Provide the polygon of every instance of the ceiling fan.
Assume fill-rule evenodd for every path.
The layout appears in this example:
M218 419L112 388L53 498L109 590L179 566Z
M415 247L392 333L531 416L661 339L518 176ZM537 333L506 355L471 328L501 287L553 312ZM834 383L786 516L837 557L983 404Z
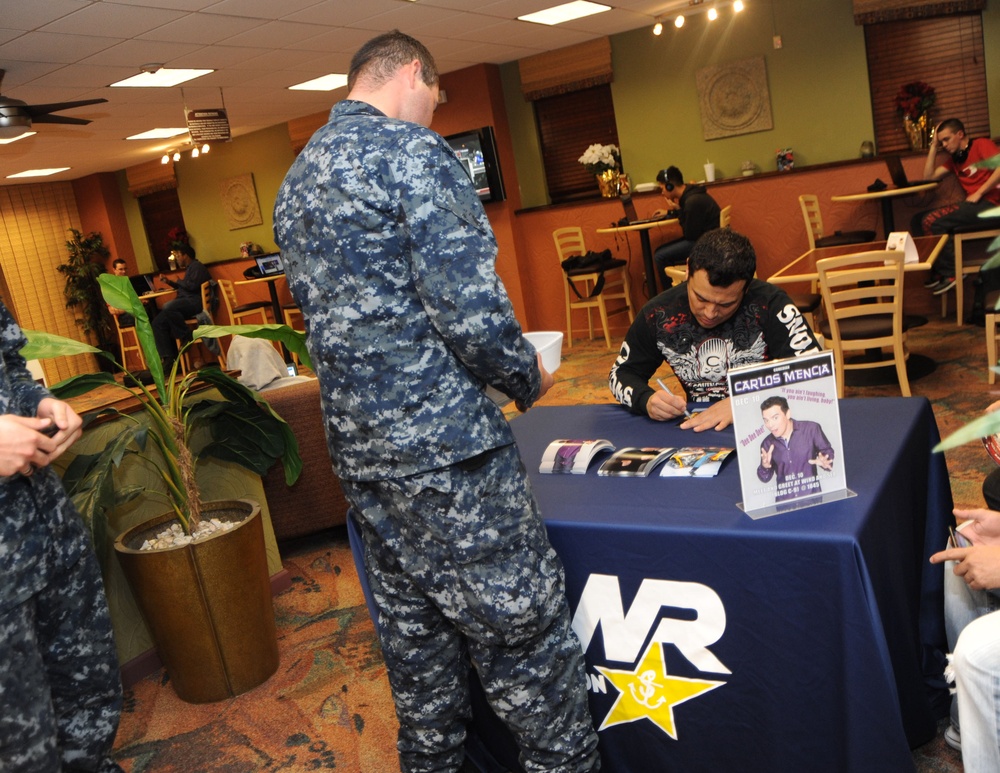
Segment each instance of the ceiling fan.
M23 101L0 95L0 139L12 139L30 130L33 123L49 123L83 125L90 124L91 120L55 115L53 113L82 106L107 102L105 98L37 105L28 105ZM0 87L6 70L0 69Z

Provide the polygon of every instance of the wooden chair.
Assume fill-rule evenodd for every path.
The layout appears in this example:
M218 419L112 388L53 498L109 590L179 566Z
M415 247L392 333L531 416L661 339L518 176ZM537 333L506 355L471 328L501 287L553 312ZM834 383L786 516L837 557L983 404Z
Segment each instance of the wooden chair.
M954 288L957 326L965 325L964 314L964 290L965 280L971 275L978 273L982 265L1000 245L994 245L994 241L1000 236L1000 229L990 229L986 230L977 230L959 231L953 234L956 284ZM949 292L941 294L942 305L941 312L942 319L947 316ZM981 244L971 251L968 249L973 242L981 242L989 240L987 244Z
M675 283L680 283L687 280L688 267L686 262L683 264L665 267L665 274ZM733 205L727 205L720 209L719 228L730 228L731 216Z
M875 231L859 230L844 232L837 231L831 235L825 235L818 199L815 195L804 194L799 196L799 200L806 226L806 232L810 249L824 247L864 243L875 241Z
M835 354L838 396L844 397L845 370L895 366L903 397L911 395L907 373L904 334L906 328L903 312L904 255L897 251L872 251L818 260L816 264L826 314L821 327L828 346ZM893 358L874 360L864 356L868 350L891 348ZM860 353L863 359L846 360L848 353Z
M267 313L271 308L271 303L267 301L254 301L242 304L238 302L233 281L229 279L219 279L218 283L222 293L222 297L232 324L250 324L256 321L266 325L271 322ZM258 319L248 319L254 316Z
M600 292L590 297L600 277L600 272L589 269L578 269L566 273L561 266L562 261L572 256L586 254L586 249L582 229L578 227L566 227L552 231L561 273L565 279L564 289L567 323L567 347L572 348L572 310L584 309L587 315L589 338L594 339L592 312L594 308L598 309L607 347L613 348L607 317L627 311L630 324L634 319L627 263L604 270L604 286ZM608 309L607 300L622 300L625 304L618 308Z
M211 300L212 294L212 284L217 280L209 280L201 284L202 310L208 313L209 317L212 318ZM189 373L192 368L190 349L181 355L181 367L182 373ZM217 358L220 368L227 370L225 354L220 339L217 339L219 347L219 353L211 353ZM200 325L196 317L185 320L192 331ZM206 344L202 342L200 345L210 352ZM183 345L182 341L177 341L178 349Z
M120 315L112 314L119 342L121 357L121 364L129 369L128 356L129 351L135 353L138 358L140 366L138 370L146 370L148 367L141 347L138 340L136 330L134 324L130 326L122 327L120 323Z

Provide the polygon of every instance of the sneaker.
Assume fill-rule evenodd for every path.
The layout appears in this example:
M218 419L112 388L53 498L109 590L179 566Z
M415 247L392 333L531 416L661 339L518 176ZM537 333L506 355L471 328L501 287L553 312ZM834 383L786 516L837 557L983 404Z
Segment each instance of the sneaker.
M938 285L944 278L940 276L932 273L931 274L928 279L924 281L923 286L926 288L932 288Z
M955 287L956 281L954 277L951 278L943 279L938 285L934 287L932 291L934 295L940 295Z
M961 752L961 744L960 731L953 725L949 725L944 731L943 736L945 743L954 750Z

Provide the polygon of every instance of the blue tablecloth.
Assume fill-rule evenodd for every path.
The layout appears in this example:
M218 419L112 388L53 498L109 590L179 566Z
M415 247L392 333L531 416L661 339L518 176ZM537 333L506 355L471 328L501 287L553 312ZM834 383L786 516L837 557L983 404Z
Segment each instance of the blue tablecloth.
M539 407L511 422L554 546L564 561L574 625L585 644L592 715L599 734L604 773L668 771L852 771L912 771L910 749L935 735L935 719L947 713L947 694L939 680L944 640L941 566L931 567L926 558L946 543L952 504L944 458L930 453L939 435L930 405L923 397L841 400L847 484L859 496L754 521L735 506L741 497L735 457L713 478L609 478L596 475L601 456L584 475L542 475L536 471L546 445L556 438L605 438L621 446L734 445L733 431L697 435L629 413L617 406ZM506 735L488 720L477 716L478 735L501 761L514 758Z
M597 668L631 672L656 639L662 641L663 664L669 677L722 683L654 715L608 725L600 733L604 771L649 771L650 760L658 760L657 769L685 771L899 771L913 769L909 749L931 738L947 698L931 687L944 649L941 566L931 567L926 558L946 543L952 503L943 455L929 453L939 435L929 403L921 397L841 400L847 482L857 497L753 521L734 505L741 499L737 465L730 459L715 479L598 477L596 461L586 475L542 475L536 472L545 446L555 438L606 438L617 446L735 445L732 431L694 435L611 406L534 408L512 424L552 541L565 563L568 593L577 629L585 635L594 625L581 623L580 601L589 580L596 589L589 613L603 616L586 649L595 725L622 718L611 709L620 693ZM696 630L697 607L720 624L708 601L721 601L724 627L714 643L699 646L712 635ZM706 648L731 674L702 669L681 652L686 647L697 661ZM629 638L611 631L615 603L633 629ZM700 684L663 679L658 671L654 681L664 687ZM610 640L617 658L634 652L633 660L613 660L605 653ZM677 632L696 641L676 646ZM669 630L655 634L664 619Z

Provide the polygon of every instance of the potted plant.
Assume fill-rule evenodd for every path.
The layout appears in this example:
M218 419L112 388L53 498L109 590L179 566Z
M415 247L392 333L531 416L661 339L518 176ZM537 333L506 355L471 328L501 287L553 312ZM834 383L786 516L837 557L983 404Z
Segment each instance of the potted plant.
M111 353L116 352L112 320L106 305L102 300L98 277L105 272L105 262L110 254L100 233L92 232L86 235L76 229L70 229L73 238L65 243L69 253L69 261L56 267L66 277L64 291L67 308L74 310L76 323L91 340L95 340L99 349Z
M144 421L109 407L100 413L121 416L125 429L98 454L77 456L63 476L71 497L92 530L97 551L107 559L108 535L116 508L141 495L163 499L168 513L121 533L113 546L176 690L180 698L192 702L207 702L238 694L264 681L277 668L277 647L259 506L244 500L211 503L202 501L194 476L198 458L213 457L237 463L262 475L280 458L290 485L302 469L295 439L288 427L260 396L214 366L186 374L178 371L179 358L168 373L162 371L147 313L127 278L106 274L99 277L105 303L134 314L137 337L150 369L153 385L147 387L125 374L137 386L129 388L107 373L81 374L53 387L52 392L64 400L109 385L126 391L138 401ZM309 365L303 334L283 325L199 326L182 351L201 338L241 335L280 341ZM30 341L23 354L32 358L99 352L87 344L37 331L25 331ZM116 479L125 457L152 466L163 485L161 491L146 490ZM143 543L170 527L181 536L164 549L143 549ZM192 390L201 385L217 388L223 399L192 400ZM212 519L215 531L199 542L198 535Z

